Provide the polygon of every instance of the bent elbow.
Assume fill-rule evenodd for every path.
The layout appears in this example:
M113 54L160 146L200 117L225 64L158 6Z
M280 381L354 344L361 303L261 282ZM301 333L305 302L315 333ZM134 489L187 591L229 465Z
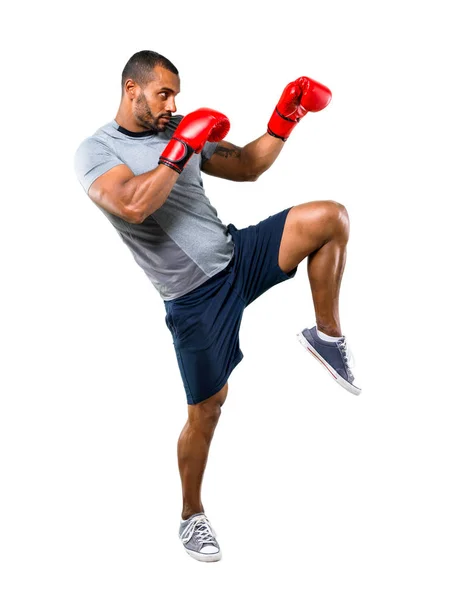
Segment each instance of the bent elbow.
M249 171L243 176L242 181L250 182L254 182L257 181L261 173L252 171Z
M256 182L258 179L260 175L260 173L252 173L254 174L250 174L247 180L247 181L252 182Z
M128 207L123 207L122 212L122 216L121 214L122 219L129 223L134 224L141 224L145 219L145 215L138 211Z
M147 217L147 215L139 213L133 213L129 222L135 224L142 224L145 220Z

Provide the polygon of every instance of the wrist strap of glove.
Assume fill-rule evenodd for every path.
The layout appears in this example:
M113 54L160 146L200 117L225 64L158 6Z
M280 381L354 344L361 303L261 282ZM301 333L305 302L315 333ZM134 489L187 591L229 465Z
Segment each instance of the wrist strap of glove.
M191 157L194 151L194 149L185 142L177 138L173 137L172 138L164 150L159 159L158 164L162 164L174 170L180 174Z
M286 141L292 131L299 121L301 119L292 119L281 114L276 106L274 111L268 124L268 133L273 136Z

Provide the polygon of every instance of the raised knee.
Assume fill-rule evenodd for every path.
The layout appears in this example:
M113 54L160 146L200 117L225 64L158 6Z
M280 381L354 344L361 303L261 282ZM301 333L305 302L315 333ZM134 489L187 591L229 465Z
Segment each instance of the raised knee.
M348 213L346 207L342 204L336 201L332 200L328 200L323 202L326 206L326 210L331 214L329 215L335 218L348 219Z
M327 216L332 227L334 231L338 232L345 237L348 238L349 232L349 216L346 207L342 204L338 202L331 200L326 201L326 206Z

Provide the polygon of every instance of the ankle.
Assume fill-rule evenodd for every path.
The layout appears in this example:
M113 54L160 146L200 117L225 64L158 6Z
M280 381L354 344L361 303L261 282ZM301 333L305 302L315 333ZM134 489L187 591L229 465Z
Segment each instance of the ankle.
M324 334L333 338L338 338L343 337L340 327L334 326L329 326L318 323L316 326L317 333L321 332L320 333Z
M200 505L195 508L189 507L188 508L184 507L183 508L182 512L181 517L182 520L186 520L190 518L192 515L205 512L204 511L204 509L202 505Z

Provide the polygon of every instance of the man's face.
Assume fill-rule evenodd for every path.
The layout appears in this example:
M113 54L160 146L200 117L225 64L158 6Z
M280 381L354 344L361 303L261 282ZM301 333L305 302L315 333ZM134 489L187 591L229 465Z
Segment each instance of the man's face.
M180 92L180 80L178 76L160 66L156 66L153 71L153 79L143 88L137 87L137 96L133 105L133 115L137 123L147 129L152 129L156 131L165 131L171 115L176 112L175 97Z

